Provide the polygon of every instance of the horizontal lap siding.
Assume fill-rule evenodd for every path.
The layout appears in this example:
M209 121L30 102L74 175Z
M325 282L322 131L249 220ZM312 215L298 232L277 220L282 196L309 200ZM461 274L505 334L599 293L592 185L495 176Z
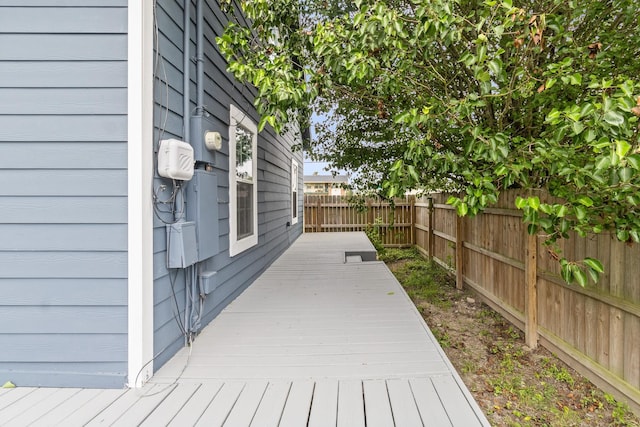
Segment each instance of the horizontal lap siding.
M205 298L202 325L206 325L234 298L254 280L302 231L302 218L295 226L285 226L291 219L290 173L292 156L297 159L300 169L298 187L302 188L302 157L300 153L292 154L291 147L295 141L293 134L281 137L266 129L258 135L258 245L232 258L229 255L229 167L228 134L230 103L247 113L257 124L259 119L253 106L254 90L234 81L226 69L226 64L215 43L215 37L221 33L226 21L225 15L219 10L216 2L204 2L205 37L204 60L205 84L204 104L223 139L223 149L215 154L215 168L218 184L218 197L219 235L210 237L219 239L219 254L203 263L203 270L216 271L217 288ZM157 69L155 96L156 104L156 137L184 139L182 119L183 68L182 64L183 40L183 1L159 0L157 12L160 63ZM176 310L170 307L177 300L181 311L184 307L184 276L181 271L173 282L173 293L166 266L166 239L163 223L156 219L154 232L155 324L156 331L154 352L161 355L155 360L155 370L165 363L183 342L176 320ZM194 0L191 10L191 57L196 57L196 5ZM190 111L196 108L196 66L191 62L191 76ZM171 184L167 181L156 178L154 186ZM300 193L298 212L302 213L302 197Z
M0 166L0 211L0 273L0 345L5 349L0 356L0 381L10 380L21 386L123 387L125 383L127 352L127 17L126 0L0 0Z

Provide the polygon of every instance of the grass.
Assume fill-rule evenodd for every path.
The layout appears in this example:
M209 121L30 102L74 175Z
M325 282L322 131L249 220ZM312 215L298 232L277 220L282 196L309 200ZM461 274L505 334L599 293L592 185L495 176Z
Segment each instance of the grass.
M394 273L412 300L426 302L442 307L450 306L451 302L447 297L442 287L442 284L450 281L446 273L436 264L425 261L417 250L413 249L387 249L378 257L387 264L396 264L393 269Z

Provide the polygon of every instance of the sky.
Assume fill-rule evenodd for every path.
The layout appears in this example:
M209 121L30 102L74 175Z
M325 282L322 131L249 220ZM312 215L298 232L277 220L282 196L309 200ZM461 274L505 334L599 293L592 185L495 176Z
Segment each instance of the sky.
M323 169L329 164L325 162L318 162L309 160L305 154L304 169L304 175L313 175L316 171L320 175L328 175L331 174Z
M305 153L304 162L304 175L313 175L316 171L318 175L330 175L330 172L325 170L329 163L325 162L312 161ZM310 130L311 134L311 139L314 140L315 138L315 124L325 119L322 115L318 115L314 113L311 118L311 126ZM340 171L341 174L346 174L346 171Z

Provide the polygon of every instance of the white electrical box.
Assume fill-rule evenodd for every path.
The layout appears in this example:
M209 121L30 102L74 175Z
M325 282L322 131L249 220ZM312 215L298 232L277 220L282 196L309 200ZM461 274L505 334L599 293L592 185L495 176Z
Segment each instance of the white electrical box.
M165 140L161 140L158 155L158 174L162 177L178 180L190 180L194 173L194 152L192 146L186 142L174 139L169 139Z

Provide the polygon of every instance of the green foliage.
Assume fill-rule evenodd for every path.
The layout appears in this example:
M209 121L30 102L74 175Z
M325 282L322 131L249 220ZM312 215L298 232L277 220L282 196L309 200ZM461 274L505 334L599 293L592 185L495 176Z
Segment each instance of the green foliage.
M413 261L423 260L423 258L420 254L418 250L414 248L408 249L391 248L387 248L384 253L379 256L380 260L386 263L395 262L402 260L415 260Z
M550 246L573 231L581 235L611 231L623 242L640 241L640 133L637 120L640 115L640 64L639 60L640 22L636 0L584 1L540 0L525 1L467 0L359 0L352 2L313 0L246 0L240 3L251 27L239 17L233 18L217 44L230 62L229 71L258 88L255 102L262 117L260 128L268 124L281 131L293 118L306 125L309 105L328 120L318 130L316 157L331 160L333 167L359 170L360 185L383 189L390 198L409 188L459 190L450 201L461 215L474 215L496 202L501 190L520 187L523 196L518 202L531 233L544 233ZM602 267L594 261L565 261L562 267L564 279L586 286L588 276L596 279ZM552 197L545 201L530 191L544 189Z
M414 302L419 301L425 301L440 307L450 306L451 302L446 298L445 287L452 287L451 279L443 269L436 264L426 260L414 249L393 249L388 251L380 258L386 262L398 262L402 263L398 267L394 268L394 274L409 296Z
M368 224L364 230L369 239L374 246L378 254L384 254L385 250L381 232L382 219L379 217L374 218L374 224Z

